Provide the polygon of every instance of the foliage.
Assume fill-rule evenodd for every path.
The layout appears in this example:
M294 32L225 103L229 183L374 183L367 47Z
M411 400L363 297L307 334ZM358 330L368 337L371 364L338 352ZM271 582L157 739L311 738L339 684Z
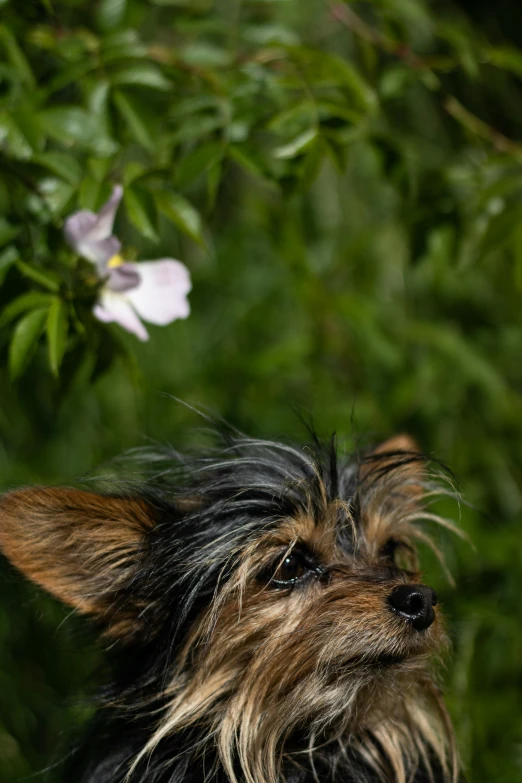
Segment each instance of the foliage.
M431 581L443 595L455 643L454 658L446 679L463 755L473 783L513 783L522 776L520 697L522 649L519 597L522 556L516 524L521 509L522 419L521 397L522 189L522 54L516 0L492 25L479 2L467 16L464 3L390 0L346 4L327 0L101 0L0 0L0 467L3 489L20 482L68 481L148 437L192 441L190 411L158 395L159 390L212 409L252 434L303 436L288 403L313 411L320 432L338 431L353 442L405 428L454 468L472 508L462 506L462 524L477 548L443 542L459 590L450 589L432 567ZM62 706L98 661L93 647L83 641L83 627L59 607L3 569L0 616L0 781L11 781L42 768L88 709L83 702ZM116 181L126 188L117 229L127 259L176 255L190 267L194 282L191 318L152 332L147 346L91 316L99 285L89 263L75 256L63 242L63 219L78 208L99 209Z

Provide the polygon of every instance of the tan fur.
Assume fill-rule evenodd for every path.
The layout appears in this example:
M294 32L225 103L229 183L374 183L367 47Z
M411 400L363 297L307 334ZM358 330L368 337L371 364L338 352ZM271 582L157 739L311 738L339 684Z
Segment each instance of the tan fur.
M131 578L144 534L152 525L150 511L145 502L139 499L112 498L74 489L41 488L11 492L0 498L0 549L24 574L64 602L82 612L98 615L110 615L110 633L121 636L126 628L135 623L135 612L128 607L118 609L114 603L114 592Z

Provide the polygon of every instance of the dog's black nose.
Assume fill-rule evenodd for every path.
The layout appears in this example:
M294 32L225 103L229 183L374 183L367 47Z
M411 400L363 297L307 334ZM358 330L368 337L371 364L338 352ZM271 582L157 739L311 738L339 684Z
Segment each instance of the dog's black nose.
M437 597L435 592L432 588L422 585L400 585L393 590L388 597L388 601L392 609L411 622L414 628L419 631L427 629L433 622L435 618L435 614L433 608L437 603Z

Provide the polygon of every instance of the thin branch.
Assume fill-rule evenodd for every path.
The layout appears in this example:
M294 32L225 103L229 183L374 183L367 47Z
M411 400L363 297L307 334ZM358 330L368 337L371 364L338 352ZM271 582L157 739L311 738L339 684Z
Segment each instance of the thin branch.
M423 59L410 49L408 44L395 41L370 25L360 17L349 7L334 0L325 0L330 10L332 17L360 38L386 53L399 59L407 65L417 70L423 70L433 75L436 84L444 96L443 108L450 116L471 133L488 142L499 152L509 154L518 158L522 157L522 144L510 139L470 111L453 95L445 93L437 76L431 66L432 60Z
M445 99L444 106L445 111L470 132L489 142L494 148L500 152L510 154L518 157L522 157L522 144L516 142L510 139L503 134L492 127L472 113L458 101L455 97L450 95Z
M380 31L374 28L357 15L353 10L346 5L329 0L327 0L332 16L336 20L345 26L361 38L385 52L394 56L404 61L409 65L417 69L422 70L431 69L426 61L415 54L407 44L401 42L397 42Z

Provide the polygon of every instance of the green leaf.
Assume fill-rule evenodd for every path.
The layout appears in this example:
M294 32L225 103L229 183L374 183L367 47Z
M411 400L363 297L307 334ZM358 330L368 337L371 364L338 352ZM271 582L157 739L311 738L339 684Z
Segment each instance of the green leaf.
M225 116L217 114L211 116L205 115L196 115L185 118L172 137L179 142L193 142L198 139L208 136L223 127L226 121Z
M195 41L182 48L179 52L180 59L189 65L204 68L222 68L231 65L234 55L229 49L215 44L207 40L202 39L199 41Z
M368 111L374 110L377 105L377 99L375 93L354 66L349 62L341 58L330 55L328 59L331 66L335 69L342 82L360 107Z
M457 56L459 61L467 75L472 78L478 78L480 71L479 61L483 59L483 54L470 36L467 30L461 29L458 25L452 24L442 23L438 25L437 32L441 39L447 41L453 49Z
M47 338L49 353L49 362L52 373L57 376L65 350L67 341L68 325L67 308L62 299L55 297L49 309L46 325Z
M69 207L70 202L76 190L74 186L55 177L48 177L41 181L39 186L40 192L53 215L60 216L71 211Z
M15 319L25 311L39 309L50 306L54 299L52 295L34 291L31 291L16 298L8 304L0 315L0 328L2 328L11 321Z
M187 235L200 244L204 243L202 232L202 225L201 218L198 212L185 198L178 194L166 191L155 194L155 199L158 210L164 214L167 218L173 222Z
M318 134L317 128L313 127L300 134L290 142L275 149L273 153L276 158L283 159L293 158L300 154L317 138Z
M138 142L150 152L154 152L155 146L152 135L147 126L142 119L141 113L134 101L121 91L115 90L113 96L114 102L123 119L127 123L132 134Z
M286 135L290 135L310 126L317 114L317 107L316 103L309 99L295 103L272 116L267 125L268 129L277 133L282 133Z
M347 90L356 106L366 112L374 111L378 105L375 93L356 68L348 61L336 55L304 47L285 47L290 55L294 55L302 67L306 68L308 81L317 87L339 87Z
M102 158L90 157L87 162L88 169L93 179L100 184L108 178L112 165L113 165L111 159L107 158Z
M19 75L22 82L31 89L36 89L36 81L28 61L25 55L21 49L12 33L7 26L0 25L0 38L3 42L7 57Z
M98 81L93 85L86 97L86 108L95 115L100 117L103 123L105 128L107 128L109 110L110 92L111 86L108 80L104 79Z
M12 241L21 231L21 227L10 224L4 217L0 217L0 248Z
M227 149L227 154L241 169L254 176L267 181L267 177L259 161L253 157L251 151L242 146L230 145Z
M20 132L28 143L34 153L39 153L43 151L45 144L45 135L33 106L26 102L14 109L11 113L12 118Z
M393 64L381 73L379 87L380 95L385 99L393 99L402 97L405 91L419 76L418 72L402 63L397 64Z
M99 195L101 190L101 185L100 181L92 176L86 176L81 183L79 195L79 202L82 209L87 209L93 211L95 211L98 204Z
M178 164L176 171L176 184L183 189L206 171L222 158L223 152L223 146L216 142L210 142L198 146Z
M152 4L157 6L164 7L190 7L193 9L194 4L194 0L150 0ZM200 5L202 1L200 0Z
M319 118L322 123L331 119L336 118L345 120L348 125L357 124L361 121L361 116L359 112L350 109L343 103L343 105L329 101L318 101L316 105Z
M0 138L2 142L2 146L10 157L22 160L30 159L33 154L33 150L30 144L16 122L13 114L9 112L0 111Z
M38 309L33 311L26 315L17 323L9 348L9 355L8 362L10 378L14 380L22 373L32 357L36 349L39 340L44 328L48 313L48 309Z
M121 61L131 59L139 59L147 57L148 53L147 47L143 44L135 30L123 30L106 37L103 41L100 54L102 59L105 64L112 62Z
M306 151L299 174L300 178L300 189L304 191L309 189L316 178L321 168L325 152L323 146L321 137L318 137L315 143L307 147Z
M156 242L160 241L147 209L146 196L137 189L126 188L124 192L124 203L129 219L141 234L148 239Z
M211 110L219 112L219 108L223 103L224 99L220 96L219 100L215 95L205 95L200 94L181 99L175 103L169 112L169 117L174 118L180 118L195 114L202 111ZM227 112L229 107L227 101Z
M18 257L18 252L14 246L10 245L3 250L0 254L0 285L2 284L9 269L14 264Z
M245 39L259 46L267 46L271 44L298 45L300 41L299 37L295 31L286 26L275 24L252 24L244 30Z
M219 157L208 170L207 179L207 201L209 210L213 212L217 196L222 177L223 167L223 158Z
M60 284L60 279L53 273L40 267L36 267L19 260L17 262L17 266L24 276L28 277L40 285L54 292L58 291Z
M149 169L139 162L135 161L130 161L125 167L123 174L123 184L125 188L131 185L136 179L140 178L148 173Z
M82 168L76 159L70 155L54 152L48 152L43 154L33 156L31 162L43 167L72 185L78 185L82 177Z
M490 64L500 69L511 72L522 79L522 54L519 49L508 47L492 47L485 50Z
M43 90L43 95L47 98L55 93L62 91L66 87L71 84L80 82L88 74L95 69L91 60L86 59L58 72L56 76L48 82Z
M113 30L119 27L123 22L127 8L127 0L101 0L98 6L96 15L98 23L103 30Z
M111 83L115 86L125 85L126 86L142 86L163 91L170 91L172 88L172 83L167 79L156 65L152 63L142 63L140 64L123 67L113 71L110 77Z
M113 154L119 146L107 136L101 118L81 107L75 106L63 106L45 110L40 115L40 120L44 129L50 136L66 146L76 146L96 153L102 156L107 156Z

